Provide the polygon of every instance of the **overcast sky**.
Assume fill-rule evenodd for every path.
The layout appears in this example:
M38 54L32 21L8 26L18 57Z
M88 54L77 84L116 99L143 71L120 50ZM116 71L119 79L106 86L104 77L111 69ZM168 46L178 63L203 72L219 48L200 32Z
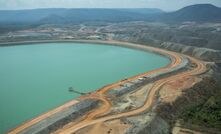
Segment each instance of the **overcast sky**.
M168 11L176 10L185 6L194 4L203 3L210 3L215 5L221 7L221 0L0 0L0 8L1 10L8 9L23 9L44 8L93 8L159 8L163 10Z

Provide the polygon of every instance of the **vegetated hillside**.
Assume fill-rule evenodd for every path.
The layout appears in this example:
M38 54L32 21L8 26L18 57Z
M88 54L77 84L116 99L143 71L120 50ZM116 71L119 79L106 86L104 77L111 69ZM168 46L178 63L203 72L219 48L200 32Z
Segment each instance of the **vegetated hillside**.
M147 9L149 8L141 9L88 9L73 9L57 8L54 8L50 9L42 9L20 10L0 10L0 32L4 32L13 31L31 28L44 24L65 24L69 23L72 24L87 23L96 22L94 23L103 22L123 22L132 21L147 20L146 14L147 15L158 13L161 11L158 9Z
M181 9L177 11L173 12L166 13L159 9L151 8L112 8L114 9L90 8L69 9L61 8L44 9L22 10L0 10L0 24L5 23L9 24L10 23L14 24L25 23L34 24L32 23L43 24L48 23L52 24L63 23L71 23L94 22L117 22L140 21L169 21L173 22L192 21L204 21L208 22L213 21L221 21L221 8L215 6L210 4L198 4L196 5L188 6Z
M221 120L220 116L221 108L221 101L220 97L221 97L220 90L221 92L220 81L220 71L214 68L213 64L213 69L202 75L201 74L202 80L194 85L190 88L182 91L182 96L178 97L172 104L171 102L162 104L158 107L159 116L166 120L167 120L167 122L174 126L178 127L185 128L192 130L196 130L198 132L205 134L220 134L220 130L221 130L220 126ZM190 130L190 132L185 130L186 129L181 129L180 133L181 132L192 133ZM179 124L176 124L178 120Z
M219 93L213 96L212 96L207 100L206 101L195 106L193 106L187 109L182 113L181 118L184 119L185 122L190 124L194 124L211 128L219 128L217 129L221 130L221 92L219 92Z
M119 22L134 21L145 20L145 16L139 13L133 12L127 12L126 8L124 11L120 10L112 9L70 9L68 10L67 10L61 14L51 14L48 16L40 20L41 23L73 23L92 22Z
M150 9L146 8L136 9L126 9L128 8L122 9L92 9L88 8L74 9L55 8L53 9L44 9L22 10L4 10L0 11L0 23L75 23L93 21L102 21L113 22L132 21L147 20L148 17L145 15L159 13L163 12L159 9Z
M134 13L139 13L145 15L154 14L158 14L163 13L165 12L157 8L121 8L123 9L118 9L116 10L123 11Z
M32 23L36 22L35 23L44 18L52 14L56 14L59 15L63 14L66 10L67 9L32 9L28 10L1 10L0 13L0 23Z
M215 6L210 4L196 4L198 5L193 5L185 7L177 11L173 12L166 13L159 9L145 8L137 8L127 9L129 8L121 9L59 9L55 10L46 9L46 11L49 10L45 16L41 14L42 18L39 21L43 23L70 23L93 22L99 21L108 22L118 22L139 21L153 21L158 22L156 21L175 22L193 21L200 22L208 22L221 21L221 8Z
M210 4L196 4L198 5L193 5L185 7L177 11L169 13L162 14L158 19L158 20L171 21L204 21L208 22L215 21L221 21L221 8L215 6Z

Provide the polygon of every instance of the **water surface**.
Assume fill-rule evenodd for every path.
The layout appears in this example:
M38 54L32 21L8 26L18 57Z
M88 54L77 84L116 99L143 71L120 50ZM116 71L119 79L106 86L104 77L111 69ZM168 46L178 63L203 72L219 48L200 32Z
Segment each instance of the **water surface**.
M7 131L10 129L15 127L21 123L35 117L40 114L58 106L78 96L76 94L68 92L68 88L72 86L82 92L87 92L95 90L103 86L117 81L132 76L151 70L166 66L170 61L166 58L155 54L132 49L105 45L97 45L74 43L40 43L42 44L13 46L7 47L0 47L0 133Z

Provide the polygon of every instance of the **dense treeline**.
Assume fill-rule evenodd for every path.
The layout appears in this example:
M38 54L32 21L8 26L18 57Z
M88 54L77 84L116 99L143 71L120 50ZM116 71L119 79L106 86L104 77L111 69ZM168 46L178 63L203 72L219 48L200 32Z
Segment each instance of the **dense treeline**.
M184 119L184 123L185 122L202 126L214 128L217 128L221 130L221 92L220 93L216 95L211 97L206 101L203 103L199 104L199 105L188 108L186 111L184 111L181 117ZM221 88L219 89L221 90Z

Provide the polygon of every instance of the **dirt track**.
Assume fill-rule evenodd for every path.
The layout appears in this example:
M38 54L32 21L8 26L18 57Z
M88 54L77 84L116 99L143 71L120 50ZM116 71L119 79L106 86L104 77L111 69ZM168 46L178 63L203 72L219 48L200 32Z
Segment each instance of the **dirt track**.
M92 120L88 120L87 118L83 121L76 124L69 128L59 131L63 134L69 134L74 133L81 129L91 125L103 122L110 120L117 119L124 117L126 117L136 115L144 112L148 110L152 105L155 99L156 92L161 89L161 87L165 84L170 81L178 78L187 76L196 75L200 74L206 71L206 68L204 64L200 61L190 57L188 57L191 61L192 62L196 64L196 68L192 69L193 70L188 71L175 75L165 78L162 79L155 82L153 87L151 89L143 106L134 110L126 112L113 115L109 116L106 116ZM177 60L174 65L175 65L180 62L178 57Z

